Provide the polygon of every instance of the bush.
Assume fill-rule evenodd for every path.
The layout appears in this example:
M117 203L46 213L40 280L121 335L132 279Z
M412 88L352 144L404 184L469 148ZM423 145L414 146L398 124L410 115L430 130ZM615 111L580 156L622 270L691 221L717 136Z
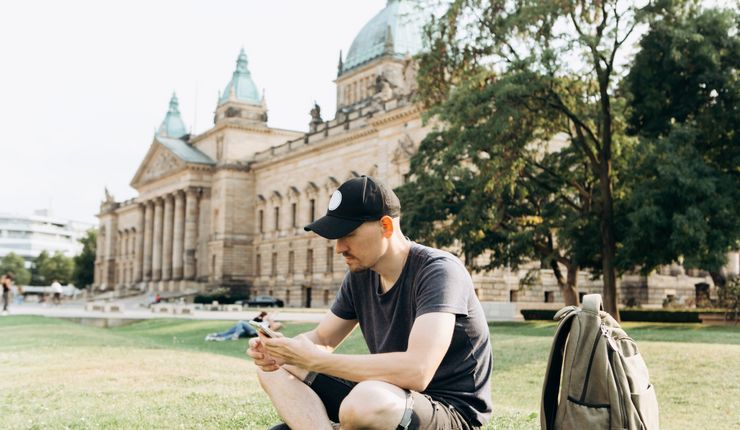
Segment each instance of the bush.
M244 294L234 294L227 292L212 292L214 293L203 294L199 294L194 297L194 303L209 304L216 300L219 304L233 304L237 301L244 301L248 300L248 295Z
M659 322L692 323L701 323L700 314L713 314L724 315L725 310L707 309L684 310L648 309L622 309L620 312L620 317L622 321L642 322ZM520 310L525 320L552 320L557 310L530 309L528 310Z

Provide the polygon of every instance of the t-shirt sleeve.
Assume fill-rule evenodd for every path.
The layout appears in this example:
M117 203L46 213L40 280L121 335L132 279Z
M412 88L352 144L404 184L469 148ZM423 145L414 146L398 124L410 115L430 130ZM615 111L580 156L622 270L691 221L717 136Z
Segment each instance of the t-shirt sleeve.
M468 316L468 306L469 296L473 293L472 280L469 274L462 264L449 258L437 258L426 264L421 271L417 280L416 290L417 316L434 312L446 312L464 316Z
M357 316L352 295L351 287L352 283L351 274L349 271L345 276L345 277L338 291L334 302L331 307L331 312L340 318L347 320L353 320L357 319Z

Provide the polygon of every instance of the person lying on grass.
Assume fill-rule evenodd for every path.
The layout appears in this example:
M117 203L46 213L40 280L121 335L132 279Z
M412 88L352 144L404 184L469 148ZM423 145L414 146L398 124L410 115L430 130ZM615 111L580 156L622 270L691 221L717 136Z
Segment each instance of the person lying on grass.
M304 228L328 239L336 239L336 252L342 254L349 268L332 306L315 329L293 338L260 336L250 340L247 352L258 367L258 379L285 423L272 429L331 429L336 423L343 429L473 429L481 427L490 420L492 407L489 382L492 368L492 360L488 326L480 303L475 294L471 277L460 260L449 253L412 242L400 230L400 202L392 190L373 178L363 176L346 181L332 195L326 215ZM371 354L345 355L331 353L358 324Z

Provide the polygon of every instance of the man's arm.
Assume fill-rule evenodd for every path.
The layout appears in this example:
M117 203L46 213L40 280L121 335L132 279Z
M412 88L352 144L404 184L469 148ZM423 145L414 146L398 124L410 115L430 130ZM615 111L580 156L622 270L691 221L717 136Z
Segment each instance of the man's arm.
M297 336L297 338L304 339L312 344L313 349L319 349L325 352L332 352L351 332L357 324L357 320L345 320L328 311L315 329ZM246 353L254 360L254 363L264 371L276 371L284 362L278 357L272 357L264 347L264 342L268 339L260 335L259 337L250 339L248 348Z
M329 311L324 316L316 328L303 334L308 338L316 345L328 352L334 351L352 331L357 324L357 320L346 320L338 317L333 312Z
M455 315L450 313L429 313L416 318L410 334L407 350L403 352L357 355L330 354L317 348L304 338L298 337L294 339L270 339L264 341L266 350L273 356L298 367L354 381L375 380L387 382L400 387L423 392L431 381L450 345L454 329Z

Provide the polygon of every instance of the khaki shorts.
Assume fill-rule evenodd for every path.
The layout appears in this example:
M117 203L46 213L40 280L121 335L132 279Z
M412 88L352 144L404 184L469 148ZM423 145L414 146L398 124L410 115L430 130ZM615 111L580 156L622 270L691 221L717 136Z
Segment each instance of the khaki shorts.
M410 405L412 409L405 412L404 418L410 415L410 421L406 427L399 425L398 429L403 430L473 430L477 428L470 425L456 408L434 399L428 395L413 391L407 391L407 397L410 393L411 402L407 401L407 409ZM335 422L339 421L338 417L339 407L344 399L354 387L356 383L327 375L310 372L304 382L314 390L322 401L331 420Z

